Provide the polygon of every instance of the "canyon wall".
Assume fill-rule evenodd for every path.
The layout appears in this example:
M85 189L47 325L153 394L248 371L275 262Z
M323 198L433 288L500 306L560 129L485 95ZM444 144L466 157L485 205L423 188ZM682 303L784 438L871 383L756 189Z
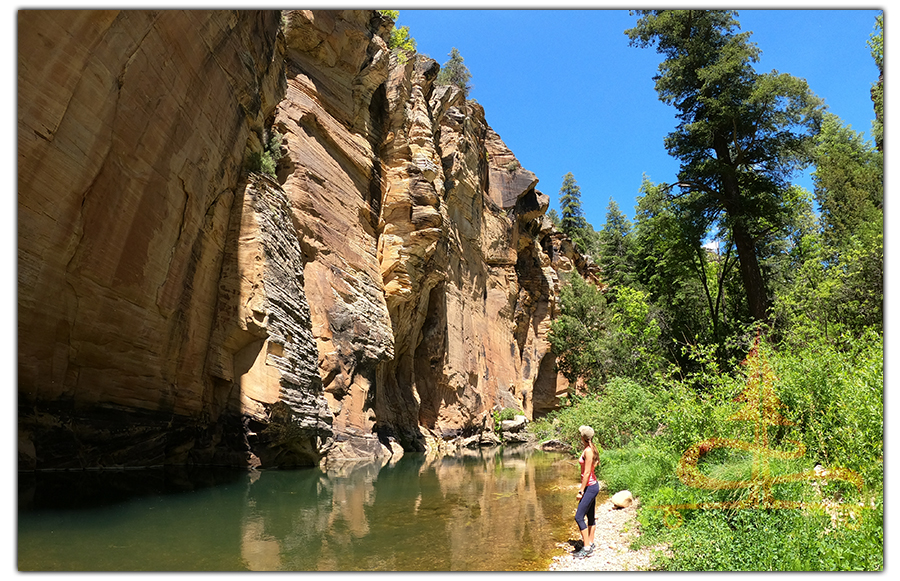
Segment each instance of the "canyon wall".
M429 58L390 51L385 43L393 23L373 11L18 11L18 385L20 469L108 467L203 463L266 467L316 464L324 459L381 457L446 446L491 427L491 411L513 407L532 417L552 409L565 381L557 375L546 335L557 307L559 274L580 261L546 219L548 198L486 121L484 110L453 87L434 85L439 65ZM247 160L264 153L278 159L274 176L247 171Z

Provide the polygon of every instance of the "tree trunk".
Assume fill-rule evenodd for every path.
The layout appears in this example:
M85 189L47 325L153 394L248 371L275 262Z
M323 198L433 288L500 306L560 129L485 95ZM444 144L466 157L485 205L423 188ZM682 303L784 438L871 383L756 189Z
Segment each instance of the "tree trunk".
M723 134L715 133L713 140L718 161L727 168L722 174L722 196L720 200L723 204L732 224L731 229L732 236L740 266L741 276L750 315L756 321L765 320L767 316L768 298L757 256L754 238L742 220L740 188L735 177L735 170L727 140Z
M758 321L766 319L768 302L767 294L756 253L755 244L752 236L741 222L737 221L732 227L731 231L740 264L740 271L750 314L753 319Z

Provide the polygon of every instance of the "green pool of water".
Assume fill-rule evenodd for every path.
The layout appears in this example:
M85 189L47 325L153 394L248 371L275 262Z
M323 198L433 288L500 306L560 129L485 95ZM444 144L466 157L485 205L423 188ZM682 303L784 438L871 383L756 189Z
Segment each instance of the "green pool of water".
M325 471L318 468L251 472L200 470L169 470L20 474L18 489L18 569L24 571L240 571L244 570L357 571L474 571L545 570L553 556L564 552L557 544L579 538L573 519L579 466L567 455L524 449L514 450L486 449L454 457L432 458L409 454L394 463L346 463Z

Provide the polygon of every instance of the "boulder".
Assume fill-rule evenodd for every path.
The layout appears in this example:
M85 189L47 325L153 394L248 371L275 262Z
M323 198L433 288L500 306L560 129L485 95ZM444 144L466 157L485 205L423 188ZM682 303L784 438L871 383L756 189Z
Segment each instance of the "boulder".
M633 503L634 499L631 492L627 490L622 490L614 495L611 499L612 502L616 508L625 508L629 507Z
M527 423L527 418L523 415L516 415L513 420L507 420L501 421L501 432L518 432L523 430Z

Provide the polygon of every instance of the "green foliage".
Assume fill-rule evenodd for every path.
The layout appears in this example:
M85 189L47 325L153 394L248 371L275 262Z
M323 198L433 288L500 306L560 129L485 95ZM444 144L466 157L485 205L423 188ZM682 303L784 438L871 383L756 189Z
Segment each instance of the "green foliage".
M495 433L499 435L502 434L501 422L515 419L515 415L524 415L521 410L514 408L504 408L501 410L496 410L492 411L493 427Z
M605 483L608 491L629 490L636 497L648 498L662 488L677 485L676 469L679 456L654 444L653 440L646 438L639 438L620 448L604 449L601 454L599 476Z
M395 23L388 40L388 49L399 49L401 62L406 62L406 52L416 53L417 46L415 39L410 35L408 26L397 27ZM399 10L378 10L378 13L396 23L399 16Z
M807 448L802 458L769 461L773 476L808 471L818 462L826 468L844 467L859 473L865 481L862 497L853 486L836 479L815 487L810 479L772 486L776 499L808 503L808 508L699 508L702 503L719 503L747 498L747 490L713 490L690 487L678 480L676 467L685 449L708 438L728 438L754 442L753 422L735 420L733 414L743 406L733 398L746 387L751 370L735 364L722 368L711 346L695 345L688 355L698 361L698 371L688 377L669 376L650 388L619 380L608 385L609 393L582 398L543 421L547 433L574 434L568 441L577 446L577 424L587 423L606 439L601 458L600 476L611 490L629 489L642 500L638 516L643 533L637 544L649 546L659 542L670 543L672 557L659 559L656 565L669 570L755 571L760 570L880 570L883 566L883 342L878 332L859 338L846 337L840 346L827 341L779 350L764 341L760 348L770 361L775 392L783 407L779 410L793 425L769 427L769 449L794 449L789 440L800 440ZM715 449L699 460L701 471L711 477L729 481L752 479L753 463L749 454L735 449ZM681 525L672 529L665 523L660 505L694 506L680 511ZM615 440L624 423L635 427L636 438ZM825 512L826 502L843 508L844 512ZM610 398L614 392L627 396L632 405L620 405L626 398ZM666 426L649 433L654 420Z
M599 249L599 261L602 268L605 282L612 287L628 284L632 281L633 265L631 261L633 257L633 251L631 247L633 242L632 225L614 200L610 199L606 216L606 222L597 237Z
M616 377L608 382L599 397L601 407L594 423L596 438L607 448L620 448L635 440L651 434L660 429L664 411L668 403L669 394L651 388L646 385L625 377Z
M571 395L567 405L551 412L543 418L536 419L528 425L528 430L542 440L556 439L568 444L572 453L578 455L581 451L581 442L578 428L582 425L588 425L593 427L598 424L598 419L601 414L601 401L595 396L582 397L577 395ZM595 444L602 448L602 439L595 433Z
M416 41L409 33L409 26L400 26L402 27L392 29L388 45L389 49L399 49L403 51L415 52L417 48Z
M884 267L884 235L881 221L862 223L857 232L844 241L842 251L837 255L825 245L823 237L818 235L806 235L801 242L802 260L797 263L792 283L778 294L773 309L778 331L789 344L802 345L821 337L832 342L844 335L858 335L871 328L881 331L883 327Z
M684 346L685 356L693 362L691 371L683 375L679 368L672 368L667 376L660 376L660 387L669 394L668 404L661 417L665 429L657 444L679 454L698 441L713 437L735 437L742 426L725 419L737 409L732 399L739 391L743 382L741 377L719 363L715 346L708 344L696 344Z
M884 70L883 64L884 56L884 38L883 13L876 17L875 31L872 34L868 42L874 60L879 72L879 78L877 82L872 85L871 92L876 117L873 123L872 131L878 150L883 152L883 125L884 103L884 82L883 78Z
M868 486L874 486L883 481L883 399L884 379L882 335L870 330L859 338L844 337L843 344L837 345L822 338L800 349L782 354L772 360L778 379L778 396L786 408L785 417L797 424L790 433L807 446L807 454L825 466L841 466L863 475Z
M883 155L864 141L862 134L854 132L849 126L845 127L836 115L827 114L823 122L821 131L817 137L817 145L815 154L816 169L813 175L816 198L821 208L826 242L833 246L839 246L855 232L863 222L880 221L883 202Z
M601 381L603 371L598 364L602 356L602 342L608 322L608 316L605 299L599 289L586 281L576 272L563 281L560 291L561 315L551 322L551 331L548 338L557 357L557 367L573 385L580 377L593 386Z
M883 569L883 501L879 500L873 509L860 511L853 527L842 524L833 525L828 515L821 511L777 510L749 510L729 511L703 510L689 511L682 527L667 530L660 523L659 515L642 514L641 523L646 534L641 544L649 544L658 539L658 533L663 532L674 547L672 558L659 563L669 571L875 571Z
M582 278L577 272L564 278L560 292L561 314L552 323L548 338L557 357L557 367L573 385L580 378L591 389L598 389L610 378L618 376L642 380L649 379L663 364L662 349L659 342L661 331L649 304L647 292L627 287L619 287L615 304L608 305L602 291Z
M741 298L742 290L732 243L725 237L718 253L701 246L702 233L667 194L665 185L654 185L645 177L638 200L637 212L628 247L628 263L633 265L632 284L646 291L655 310L654 316L660 327L668 359L684 367L692 364L675 345L674 341L713 343L719 345L720 356L727 356L724 350L725 338L737 332L748 319L746 304Z
M274 177L277 172L277 164L282 156L281 147L282 147L283 135L276 130L272 130L271 134L262 151L253 152L248 156L247 165L247 169L252 172L266 174Z
M607 350L607 375L616 375L641 379L648 379L663 366L662 348L660 344L661 329L649 302L649 297L646 292L626 286L620 286L617 291L612 307L608 333L604 339Z
M662 416L667 404L668 393L656 391L643 384L627 378L614 378L600 391L583 396L571 395L571 404L552 412L546 417L531 423L528 428L542 439L558 439L569 444L574 452L580 452L580 438L578 430L579 425L589 425L595 429L595 443L601 447L618 448L640 440L659 429Z
M443 64L435 81L436 84L443 85L451 85L456 86L463 91L464 96L468 97L469 92L472 88L469 82L471 78L471 74L457 48L454 47L449 54L450 59Z
M574 175L570 172L563 177L563 183L559 192L559 202L561 210L561 231L574 241L583 254L585 249L582 239L587 226L587 222L584 217L581 205L581 196L580 189L575 180Z
M714 229L728 235L741 265L740 272L747 309L754 320L765 320L769 298L757 256L757 241L780 232L789 213L784 204L783 192L788 189L792 175L808 163L811 143L821 117L822 101L811 93L805 80L779 73L757 74L751 65L759 60L759 49L749 41L749 33L739 33L734 10L641 10L637 25L626 32L635 47L655 46L666 57L655 80L660 100L676 107L679 126L664 140L669 153L682 161L678 177L679 194L670 194L698 244Z

